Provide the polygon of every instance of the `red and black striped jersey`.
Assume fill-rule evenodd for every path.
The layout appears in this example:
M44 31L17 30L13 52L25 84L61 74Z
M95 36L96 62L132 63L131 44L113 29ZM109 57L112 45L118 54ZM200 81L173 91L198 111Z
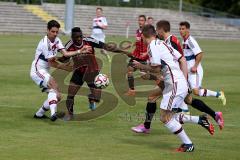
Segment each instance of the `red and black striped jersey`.
M85 45L91 46L92 48L92 52L87 54L83 54L77 55L72 57L74 64L74 69L76 69L80 71L81 72L85 72L85 71L89 73L92 72L98 71L100 70L98 66L97 60L96 60L94 48L102 48L104 47L104 43L97 40L93 38L89 37L85 37L84 39L83 37L82 44L79 46L77 45L71 40L66 43L65 47L67 51L75 51L80 49Z
M142 37L142 32L139 28L136 32L136 37L135 48L133 52L132 53L133 57L137 58L144 61L149 59L148 55L146 54L147 52L147 46L148 45L144 44Z

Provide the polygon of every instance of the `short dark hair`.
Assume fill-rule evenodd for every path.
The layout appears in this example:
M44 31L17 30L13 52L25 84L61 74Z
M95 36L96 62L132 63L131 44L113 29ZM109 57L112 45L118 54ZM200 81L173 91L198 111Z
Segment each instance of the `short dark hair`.
M150 16L146 19L150 20L148 19L152 19L154 18Z
M82 38L82 29L81 31L80 27L75 27L73 28L72 28L71 32L72 36L74 33L80 33L80 34Z
M47 27L49 30L54 27L59 28L60 28L60 26L59 22L58 22L55 20L51 20L47 23Z
M145 22L146 20L146 16L144 15L139 15L138 18L144 18Z
M178 24L181 26L186 26L187 29L190 29L190 23L186 21L183 21Z
M158 21L156 25L157 27L157 29L161 29L161 27L164 31L165 32L170 32L170 25L169 21L165 20L161 20L159 21Z
M96 10L100 10L102 11L104 10L100 7L97 7Z
M144 37L148 38L152 36L156 37L154 36L156 36L156 31L153 25L148 24L144 26L142 30L142 33Z

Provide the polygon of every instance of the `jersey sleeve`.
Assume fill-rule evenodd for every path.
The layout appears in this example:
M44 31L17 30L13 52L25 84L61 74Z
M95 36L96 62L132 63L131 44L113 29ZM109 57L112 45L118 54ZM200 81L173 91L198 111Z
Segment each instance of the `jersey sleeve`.
M176 50L182 55L183 55L183 50L182 50L180 42L177 38L178 37L172 36L171 37L170 42L172 47Z
M106 17L103 17L102 20L103 25L107 26L108 25Z
M193 52L195 56L200 53L202 52L202 51L196 40L194 38L190 38L188 41L189 45L189 47Z
M161 65L161 58L160 47L159 47L154 44L150 44L149 48L148 46L148 51L150 58L151 65L154 66Z
M91 37L86 37L88 38L84 38L85 41L91 44L91 46L95 48L99 48L103 49L105 44L105 43L102 42L95 39Z

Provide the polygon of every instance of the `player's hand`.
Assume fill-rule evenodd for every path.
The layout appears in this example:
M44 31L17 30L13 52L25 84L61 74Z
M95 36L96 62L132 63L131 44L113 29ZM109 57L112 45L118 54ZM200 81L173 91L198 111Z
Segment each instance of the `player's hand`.
M197 67L193 66L191 69L191 71L192 73L196 73L197 71Z
M83 54L91 53L92 51L92 47L87 45L85 45L80 49L80 53Z
M141 67L140 68L141 64L141 63L135 60L132 61L134 62L132 62L135 68L136 68L140 69Z

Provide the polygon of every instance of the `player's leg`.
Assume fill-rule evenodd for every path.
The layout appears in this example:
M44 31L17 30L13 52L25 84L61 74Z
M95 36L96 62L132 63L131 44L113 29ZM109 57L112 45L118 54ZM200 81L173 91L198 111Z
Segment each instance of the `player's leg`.
M215 97L221 100L224 106L225 104L226 106L226 99L223 91L214 91L207 89L201 87L202 83L203 75L203 70L200 68L196 74L189 74L189 81L194 95L200 96L203 97Z
M57 107L57 102L61 99L61 95L57 84L53 77L51 77L49 73L45 70L37 70L37 71L32 67L30 75L34 82L42 88L48 88L48 97L43 104L42 108L41 106L40 108L34 116L36 118L43 118L45 117L44 114L46 111L50 109L51 113L51 120L54 121L58 118L56 117Z
M160 119L165 125L171 133L175 134L179 137L182 142L182 144L178 150L176 151L185 152L192 152L194 149L192 142L185 132L180 123L181 122L178 122L174 116L175 114L173 111L180 107L184 101L184 98L182 97L186 97L187 93L187 85L185 81L179 81L179 82L172 85L166 86L166 84L163 93L163 98L160 105Z
M179 112L174 115L175 119L182 124L187 123L191 123L200 125L204 128L212 135L214 134L214 127L212 123L208 120L207 115L203 114L205 115L198 116L194 116L187 114L186 114L183 112Z
M93 111L96 109L96 103L99 103L101 98L101 89L99 89L95 86L94 81L95 77L99 74L99 71L95 71L97 72L90 73L86 73L85 76L86 79L84 80L86 81L91 93L88 95L89 103L89 109Z
M192 142L185 132L181 124L173 117L174 113L171 111L163 109L160 109L160 120L164 123L166 128L172 133L178 136L182 142L181 146L177 149L177 151L182 152L192 152L194 149L193 143Z
M149 133L150 131L151 123L153 118L156 111L156 102L158 98L162 95L162 89L161 89L158 87L156 88L152 91L150 93L148 97L148 102L146 106L145 117L145 119L144 124L141 124L135 127L132 127L131 130L137 133Z
M128 64L127 73L127 77L128 81L129 89L127 93L125 93L125 95L130 96L135 96L134 80L133 72L135 71L135 69L133 66L133 62L132 64L133 60L131 59Z
M84 83L83 78L84 72L78 71L80 70L75 70L73 73L73 74L71 78L70 83L68 87L68 93L66 103L67 111L68 109L67 116L66 115L65 119L69 120L73 117L74 111L74 100L75 96L83 84Z
M192 98L193 97L189 94L185 99L185 102L190 105L194 108L202 112L206 113L212 117L218 124L221 130L222 128L223 130L224 124L224 120L222 114L222 112L217 112L215 111L206 104L201 100L200 99Z
M57 83L53 77L50 77L48 84L48 88L50 88L48 95L48 100L51 114L51 118L49 118L53 121L55 121L57 118L57 104L61 99L61 95L59 91L59 89Z

